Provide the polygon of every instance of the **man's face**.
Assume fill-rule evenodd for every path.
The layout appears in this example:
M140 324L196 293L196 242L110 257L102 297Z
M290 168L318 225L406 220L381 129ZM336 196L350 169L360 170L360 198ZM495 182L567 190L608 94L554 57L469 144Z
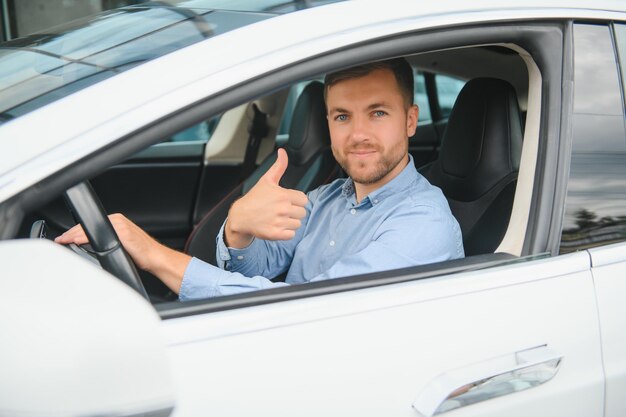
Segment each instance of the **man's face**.
M326 102L328 111L328 119L333 155L355 183L382 186L400 173L408 161L408 137L413 135L417 126L418 110L417 106L407 107L394 75L390 70L380 69L362 77L341 81L331 86L327 92Z

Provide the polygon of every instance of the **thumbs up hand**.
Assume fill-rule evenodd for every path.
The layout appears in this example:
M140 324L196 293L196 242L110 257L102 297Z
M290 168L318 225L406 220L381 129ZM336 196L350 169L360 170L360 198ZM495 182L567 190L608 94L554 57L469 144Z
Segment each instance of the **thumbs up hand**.
M236 248L245 248L251 243L254 237L269 240L288 240L294 237L297 229L301 226L301 220L306 214L305 207L308 201L306 195L299 191L282 188L278 183L288 167L288 158L285 149L279 149L277 159L273 166L261 177L257 183L245 196L238 200L231 206L225 228L225 239L228 246Z

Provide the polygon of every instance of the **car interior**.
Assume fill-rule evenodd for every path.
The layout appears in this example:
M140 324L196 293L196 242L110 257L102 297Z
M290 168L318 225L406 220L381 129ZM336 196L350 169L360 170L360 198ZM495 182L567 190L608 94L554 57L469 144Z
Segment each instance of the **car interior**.
M509 258L520 257L527 225L536 163L540 108L541 76L530 56L515 45L499 44L441 50L405 56L414 69L416 84L416 103L421 107L417 133L409 139L409 150L420 173L443 191L462 229L466 256L500 253ZM285 147L289 156L289 167L280 185L306 192L345 175L332 157L320 74L232 108L218 115L207 115L206 120L147 148L89 180L108 214L120 211L164 244L210 262L215 261L215 238L233 202L248 191L275 160L277 147ZM19 237L41 237L41 222L36 230L31 226L38 220L45 220L47 238L53 238L77 222L61 197L25 217ZM153 303L176 300L175 295L149 273L141 272L143 282Z

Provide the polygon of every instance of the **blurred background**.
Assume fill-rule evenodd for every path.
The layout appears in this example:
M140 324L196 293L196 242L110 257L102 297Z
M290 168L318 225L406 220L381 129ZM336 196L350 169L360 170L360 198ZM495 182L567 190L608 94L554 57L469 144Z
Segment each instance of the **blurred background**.
M5 41L21 37L62 24L69 21L110 9L143 2L145 0L0 0L2 20L0 18L0 41Z
M0 0L0 42L14 39L42 31L67 22L104 11L125 6L149 2L163 5L181 3L191 6L198 4L211 7L239 10L252 10L282 13L334 2L339 0L200 0L163 0L159 1L139 0Z

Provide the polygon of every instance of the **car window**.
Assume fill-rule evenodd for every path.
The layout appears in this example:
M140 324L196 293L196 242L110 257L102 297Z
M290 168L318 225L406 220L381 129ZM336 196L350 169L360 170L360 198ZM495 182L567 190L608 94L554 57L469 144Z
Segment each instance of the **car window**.
M418 105L419 109L418 122L431 121L432 119L428 98L424 73L420 71L415 71L414 82L414 102Z
M576 25L574 29L575 61L574 69L575 81L572 156L560 252L564 253L619 241L626 240L626 135L624 129L623 103L614 50L612 45L609 27L598 25Z
M151 60L207 38L271 17L271 14L168 7L150 4L122 8L72 22L51 30L0 44L0 123L22 115L102 80Z
M441 74L437 74L435 77L435 81L437 90L437 96L442 118L447 118L450 113L458 95L465 84L465 81L460 79Z
M214 155L207 151L204 155L205 159L198 159L194 161L185 160L183 164L177 164L182 167L188 170L185 172L180 172L180 174L190 174L189 171L196 170L190 173L195 175L194 179L198 182L198 186L188 187L195 193L188 193L192 196L187 201L191 202L192 206L190 207L186 207L185 216L179 216L182 218L186 219L184 226L188 228L192 222L188 220L194 218L194 215L189 215L190 210L195 211L195 203L194 199L200 200L197 195L202 192L206 184L219 184L223 183L225 177L231 177L235 179L237 183L240 183L241 176L233 169L234 173L228 171L228 175L224 174L225 169L229 169L236 168L236 164L240 162L243 156L241 151L237 155L233 150L228 154L224 153L220 154L221 160L214 158ZM185 131L181 132L172 139L174 141L193 140L193 138L202 137L209 137L210 131L207 122L203 122L191 127L187 124L180 123L180 128L185 127ZM415 88L414 93L416 93L418 103L428 102L428 100L425 100L426 85L427 83L430 90L432 78L427 78L431 76L427 73L425 78L421 73L416 82L417 86ZM181 231L177 230L173 233L172 230L171 225L166 224L164 225L156 225L161 226L159 230L156 226L154 230L170 236L176 233L174 237L184 243L185 242L184 237L189 236L189 230L185 230L181 227ZM463 84L462 81L450 78L457 86L456 91L452 90L453 92L447 96L454 96L450 98L450 108ZM294 100L301 92L306 82L292 85L292 96ZM182 181L175 181L175 177L169 174L167 175L163 175L159 178L170 181L173 189L180 188L175 186ZM153 213L147 213L149 222L145 223L152 227L155 222L153 219L165 218L166 216L151 215ZM162 181L155 181L152 172L147 171L145 172L140 172L141 175L158 185ZM128 187L129 190L124 199L135 198L137 193L133 190L139 189L141 187ZM157 170L163 168L164 165L161 160L149 167L151 169ZM128 164L131 169L138 170L143 167L136 163L138 161L131 161L133 162ZM237 137L241 137L245 139L237 142L239 144L244 144L248 136L245 132L242 134L237 135ZM161 192L154 193L166 196L174 195L173 193ZM472 53L478 51L478 48L471 48L465 52ZM205 175L206 170L210 169L217 168L209 175ZM211 145L219 143L216 136L211 143ZM207 120L212 113L202 113ZM224 161L223 167L213 163ZM125 175L119 175L119 177L127 183ZM285 82L280 80L281 84L274 88L283 87ZM145 204L150 210L155 205ZM242 150L246 147L237 146L235 150L239 149ZM145 203L145 201L137 198L138 203ZM283 120L291 120L292 116L286 117ZM107 187L110 189L117 191L117 188L113 187ZM174 201L183 201L183 199L175 198ZM214 240L215 234L211 234L211 240ZM250 100L255 97L246 97L246 100ZM238 106L231 110L235 110L242 106ZM445 96L443 88L442 88L441 93ZM283 132L286 132L286 126L285 124ZM206 160L210 162L210 164L205 164ZM195 165L190 167L192 161ZM175 170L180 171L176 165ZM238 118L243 121L243 116ZM266 90L260 93L267 93ZM439 76L439 81L443 80ZM227 119L226 114L223 119ZM327 176L327 178L332 178L331 176ZM159 139L167 139L162 137ZM161 206L166 206L163 203ZM115 168L119 171L122 170ZM334 242L332 245L329 246L334 246ZM242 92L244 89L242 86ZM198 119L194 119L196 122ZM215 190L209 190L212 192ZM445 83L446 81L441 82Z
M215 130L221 116L215 116L209 120L197 124L173 135L167 142L183 142L198 141L207 142Z
M307 8L314 7L337 2L342 0L308 0L304 1L298 0L293 1L279 0L167 0L167 3L180 5L188 7L197 7L247 11L254 11L278 13L287 13ZM143 3L149 0L142 0Z

